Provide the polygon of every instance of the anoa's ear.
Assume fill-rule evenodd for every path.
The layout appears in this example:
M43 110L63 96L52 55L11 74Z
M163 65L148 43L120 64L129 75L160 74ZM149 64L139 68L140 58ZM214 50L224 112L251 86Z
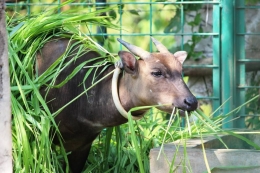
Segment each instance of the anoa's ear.
M125 51L119 51L118 54L123 64L123 67L126 72L133 75L136 75L138 71L138 64L136 59L134 55L129 52Z
M183 64L183 63L187 57L187 52L185 51L178 51L174 53L175 58L182 64Z

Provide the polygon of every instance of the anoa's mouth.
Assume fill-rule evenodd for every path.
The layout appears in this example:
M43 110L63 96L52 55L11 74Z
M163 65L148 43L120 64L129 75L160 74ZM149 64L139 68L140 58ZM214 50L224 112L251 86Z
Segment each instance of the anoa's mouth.
M187 113L189 117L189 115L190 115L192 111L181 109L183 108L176 107L172 107L160 106L156 108L160 109L162 111L166 112L170 114L177 114L184 117L184 115L185 117Z
M192 111L184 110L180 108L177 108L176 111L177 115L178 113L179 115L184 117L185 115L186 117L186 113L189 117Z
M193 110L186 109L185 107L179 107L175 106L172 104L173 105L167 104L159 104L157 108L162 111L166 112L170 114L178 114L183 117L186 116L186 113L189 117L191 113L191 112L195 110L191 109Z

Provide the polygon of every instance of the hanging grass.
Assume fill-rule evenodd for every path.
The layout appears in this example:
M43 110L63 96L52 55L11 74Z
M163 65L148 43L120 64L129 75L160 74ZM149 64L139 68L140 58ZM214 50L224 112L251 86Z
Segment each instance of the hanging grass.
M86 30L91 26L103 26L116 29L118 27L112 24L106 16L100 16L101 13L108 12L109 8L84 14L79 13L75 11L68 11L57 13L58 7L47 10L42 13L19 19L9 19L8 24L9 52L10 72L12 113L13 117L12 125L14 172L24 173L33 172L63 172L62 165L67 162L67 154L62 146L62 139L60 139L61 145L55 147L52 143L54 134L60 134L53 118L60 112L51 113L43 97L39 92L39 88L44 85L48 84L49 88L54 87L61 87L70 79L84 66L89 62L86 62L78 67L70 74L66 80L56 86L52 85L60 72L74 60L84 53L90 50L94 50L100 52L102 57L98 57L94 60L101 60L94 67L90 68L86 76L87 79L89 73L97 68L106 68L109 63L116 59L100 46L89 37L82 33L82 29ZM39 77L35 69L36 55L46 42L56 38L67 38L74 41L71 47L45 72ZM72 55L72 48L78 48L77 54L73 54L74 59L67 63L63 63L65 58ZM65 171L68 172L68 165Z

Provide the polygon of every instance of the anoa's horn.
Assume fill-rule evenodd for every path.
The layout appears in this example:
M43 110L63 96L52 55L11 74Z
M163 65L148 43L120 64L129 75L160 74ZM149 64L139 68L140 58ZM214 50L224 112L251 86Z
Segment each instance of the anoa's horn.
M160 42L155 39L156 38L151 37L152 42L153 42L157 49L160 53L169 53L168 49Z
M121 39L117 38L118 41L127 48L130 52L139 57L142 59L145 59L149 57L150 55L150 53L146 51L141 48L136 46L124 41Z

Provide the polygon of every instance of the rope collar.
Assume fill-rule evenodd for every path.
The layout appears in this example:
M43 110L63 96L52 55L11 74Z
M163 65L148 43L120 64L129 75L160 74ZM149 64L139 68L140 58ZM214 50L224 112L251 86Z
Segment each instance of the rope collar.
M116 107L120 114L127 119L128 119L128 114L123 107L120 102L118 94L118 82L119 74L121 73L121 69L119 69L123 67L123 66L121 61L119 61L115 63L115 70L113 74L112 83L112 97ZM132 116L133 121L134 120L138 120L142 118L144 116Z

